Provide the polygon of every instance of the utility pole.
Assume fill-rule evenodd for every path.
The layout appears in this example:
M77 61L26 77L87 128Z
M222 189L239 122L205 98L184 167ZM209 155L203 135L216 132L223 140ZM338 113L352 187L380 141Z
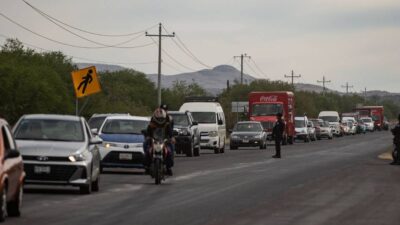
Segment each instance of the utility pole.
M294 88L294 78L300 78L301 76L301 74L297 75L294 75L294 71L292 69L290 77L289 75L288 77L285 73L284 77L287 78L291 78L291 83Z
M245 53L246 54L242 54L239 56L234 56L234 58L236 58L240 57L241 59L241 80L240 84L243 84L243 62L244 58L251 58L251 56L249 56Z
M161 43L162 41L162 37L175 37L175 32L172 33L172 35L162 35L162 25L163 24L159 23L159 34L148 34L146 31L145 35L149 37L158 37L159 41L158 42L159 47L158 50L158 87L158 105L161 105L161 67L162 59L161 55L162 51Z
M323 76L323 80L321 81L317 80L317 83L322 83L323 85L323 94L325 94L326 90L326 86L325 85L326 83L330 83L331 81L332 80L327 80L326 81L325 76Z
M352 84L351 87L348 83L347 81L346 84L347 85L342 85L342 88L346 88L346 94L350 93L349 92L349 88L353 88Z
M367 89L365 86L364 93L364 100L366 104L367 98Z

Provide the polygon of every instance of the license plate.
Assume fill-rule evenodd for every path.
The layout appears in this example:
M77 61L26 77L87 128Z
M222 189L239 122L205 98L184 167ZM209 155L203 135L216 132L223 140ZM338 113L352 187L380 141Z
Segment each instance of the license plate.
M249 140L244 140L241 142L245 143L249 143Z
M119 159L122 160L132 160L132 154L128 153L120 153L119 155Z
M38 174L47 173L45 174L50 174L51 171L50 166L34 166L34 173Z

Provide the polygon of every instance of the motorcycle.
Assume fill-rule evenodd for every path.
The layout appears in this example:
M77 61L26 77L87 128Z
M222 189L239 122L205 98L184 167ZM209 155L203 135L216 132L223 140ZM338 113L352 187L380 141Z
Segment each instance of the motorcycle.
M399 148L394 145L393 152L392 150L393 163L395 164L399 164L400 162L400 155Z
M155 179L155 183L156 185L161 184L162 181L165 180L167 172L166 163L167 157L171 154L172 154L170 147L170 140L166 139L166 135L165 135L163 130L161 129L156 129L153 134L152 142L151 146L149 150L149 154L151 158L150 173L151 177Z

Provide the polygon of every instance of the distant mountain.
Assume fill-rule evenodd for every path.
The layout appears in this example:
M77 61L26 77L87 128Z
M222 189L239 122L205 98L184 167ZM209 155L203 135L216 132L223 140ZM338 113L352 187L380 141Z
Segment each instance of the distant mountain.
M94 66L96 67L96 71L101 72L107 71L112 72L118 71L121 70L128 69L126 68L121 66L115 65L103 64L99 64L81 63L76 63L77 67L80 69L92 66Z
M212 69L206 69L195 72L172 75L162 76L162 87L171 87L175 81L184 81L189 84L193 82L204 88L208 93L215 95L220 93L223 89L227 87L228 79L231 85L235 82L240 82L240 71L233 67L228 65L221 65L215 67ZM243 83L250 83L256 79L250 75L244 74L243 77ZM156 83L157 81L157 74L151 74L147 76L151 80Z
M322 93L323 91L323 87L319 85L309 84L301 83L298 83L294 84L296 90L301 91L314 92L318 93ZM327 88L326 87L326 91L329 92L339 93L340 92Z

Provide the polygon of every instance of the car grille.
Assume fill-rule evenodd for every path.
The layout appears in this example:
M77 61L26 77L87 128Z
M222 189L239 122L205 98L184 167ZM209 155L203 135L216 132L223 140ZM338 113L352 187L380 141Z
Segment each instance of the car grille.
M209 136L209 133L207 132L202 132L201 131L200 136Z
M79 166L58 165L53 165L33 164L25 164L24 167L26 175L26 179L29 180L50 181L69 181L70 179L77 170ZM36 166L46 166L50 167L50 173L35 173L34 168Z
M48 161L55 162L53 161L62 162L70 162L69 158L67 157L62 157L48 156L50 157L44 156L22 156L23 160L38 161Z
M104 163L111 163L130 164L143 164L144 162L144 156L142 153L136 152L126 152L112 151L105 156L102 161ZM132 160L120 160L119 155L120 153L127 154L132 154Z
M274 122L270 121L265 121L260 123L262 124L262 125L264 129L272 130L271 129L273 128L274 124Z

